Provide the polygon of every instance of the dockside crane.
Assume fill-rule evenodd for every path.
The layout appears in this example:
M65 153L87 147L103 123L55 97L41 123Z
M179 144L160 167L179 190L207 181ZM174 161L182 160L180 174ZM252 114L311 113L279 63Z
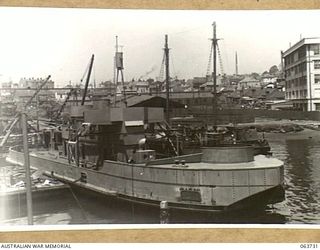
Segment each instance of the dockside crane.
M5 128L2 133L3 134L5 134L0 144L0 148L1 146L2 148L7 141L14 127L20 119L21 115L21 114L19 111L14 117L14 118ZM50 74L39 87L28 101L25 105L25 108L29 106L32 102L33 100L45 85L49 80L51 76Z

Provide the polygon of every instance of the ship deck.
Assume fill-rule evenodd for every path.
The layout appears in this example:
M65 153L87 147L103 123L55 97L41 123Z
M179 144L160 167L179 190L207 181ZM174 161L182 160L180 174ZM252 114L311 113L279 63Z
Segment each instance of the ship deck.
M283 165L283 162L275 158L270 158L266 156L262 155L258 155L254 157L254 161L249 162L235 163L210 163L202 162L190 163L186 163L186 167L180 164L177 166L174 164L168 164L154 165L151 167L164 168L168 168L173 169L171 168L182 169L190 169L204 170L208 169L213 170L222 170L247 169L274 168L279 167Z
M149 164L151 165L141 164L130 164L131 166L140 167L145 167L161 169L166 169L189 170L229 170L252 169L256 169L277 168L283 165L283 162L275 158L273 158L263 155L258 155L254 157L254 161L249 162L235 163L212 163L200 162L190 163L186 162L185 165L179 164L180 165L172 164L162 164L156 165ZM44 159L65 164L69 164L67 158L59 156L53 152L47 151L31 151L30 156L38 157ZM126 165L129 163L113 161L105 160L105 164L108 163ZM76 164L70 164L75 165Z

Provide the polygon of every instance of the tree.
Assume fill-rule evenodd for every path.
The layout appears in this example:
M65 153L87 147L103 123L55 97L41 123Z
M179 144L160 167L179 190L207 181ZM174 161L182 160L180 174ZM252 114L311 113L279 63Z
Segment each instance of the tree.
M250 76L256 79L258 79L260 76L258 73L254 72L250 74Z
M277 66L275 65L274 65L269 69L269 73L272 74L274 74L278 72L279 72L279 70Z

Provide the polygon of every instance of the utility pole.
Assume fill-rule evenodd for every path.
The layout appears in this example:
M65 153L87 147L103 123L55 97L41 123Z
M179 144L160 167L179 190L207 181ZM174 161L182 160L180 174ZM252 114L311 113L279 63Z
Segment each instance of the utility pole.
M29 151L28 144L27 123L27 117L25 111L21 113L21 124L23 136L23 141L24 161L25 171L26 171L25 175L26 189L27 209L28 221L28 225L33 225L33 218L32 197L32 190L30 174L30 164Z
M17 113L14 120L11 124L10 123L7 131L5 128L6 134L1 142L1 146L3 146L6 142L15 124L19 122L20 119L21 124L23 140L24 163L25 171L26 171L25 176L26 189L27 209L28 221L28 225L33 225L33 219L32 196L32 188L30 174L31 174L30 169L30 163L28 143L27 119L26 111L26 107L30 105L32 101L38 94L50 78L50 74L45 80L46 81L42 82L35 92L25 105L24 109L21 113Z
M169 104L170 100L169 101L170 81L169 64L169 56L168 39L168 35L165 35L165 45L164 49L165 57L165 61L166 79L166 120L169 125L170 123L170 116L169 112L170 106Z

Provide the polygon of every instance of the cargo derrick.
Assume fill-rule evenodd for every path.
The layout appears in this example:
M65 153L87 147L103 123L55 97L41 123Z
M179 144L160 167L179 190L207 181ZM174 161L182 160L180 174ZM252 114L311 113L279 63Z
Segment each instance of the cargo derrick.
M54 119L57 120L59 119L62 113L63 112L66 105L72 95L76 95L77 89L71 88L67 94L66 98L65 99L61 105L61 106L59 110L56 114Z
M88 71L86 79L85 87L84 88L84 92L82 98L81 105L83 106L84 104L87 92L88 86L90 79L91 74L94 60L94 55L92 55L91 59L89 64ZM81 81L82 83L82 80Z
M9 138L9 137L12 132L14 127L19 121L21 117L21 113L19 111L14 117L14 118L6 127L2 132L3 135L4 133L4 136L0 144L1 149L5 144ZM48 81L50 79L51 75L49 75L43 82L31 97L27 102L26 101L25 107L27 107L31 104L33 100L38 94Z
M94 54L93 54L85 71L82 78L81 77L80 83L82 83L85 76L86 76L86 80L83 93L81 102L81 106L83 106L85 102L85 99L87 95L87 91L89 83L92 70L93 66L94 58ZM75 96L77 96L77 91L80 89L75 88L71 88L67 94L67 95L62 104L59 110L56 114L54 119L57 120L59 119L61 115L64 110L67 103L72 95ZM76 105L78 104L76 99Z

